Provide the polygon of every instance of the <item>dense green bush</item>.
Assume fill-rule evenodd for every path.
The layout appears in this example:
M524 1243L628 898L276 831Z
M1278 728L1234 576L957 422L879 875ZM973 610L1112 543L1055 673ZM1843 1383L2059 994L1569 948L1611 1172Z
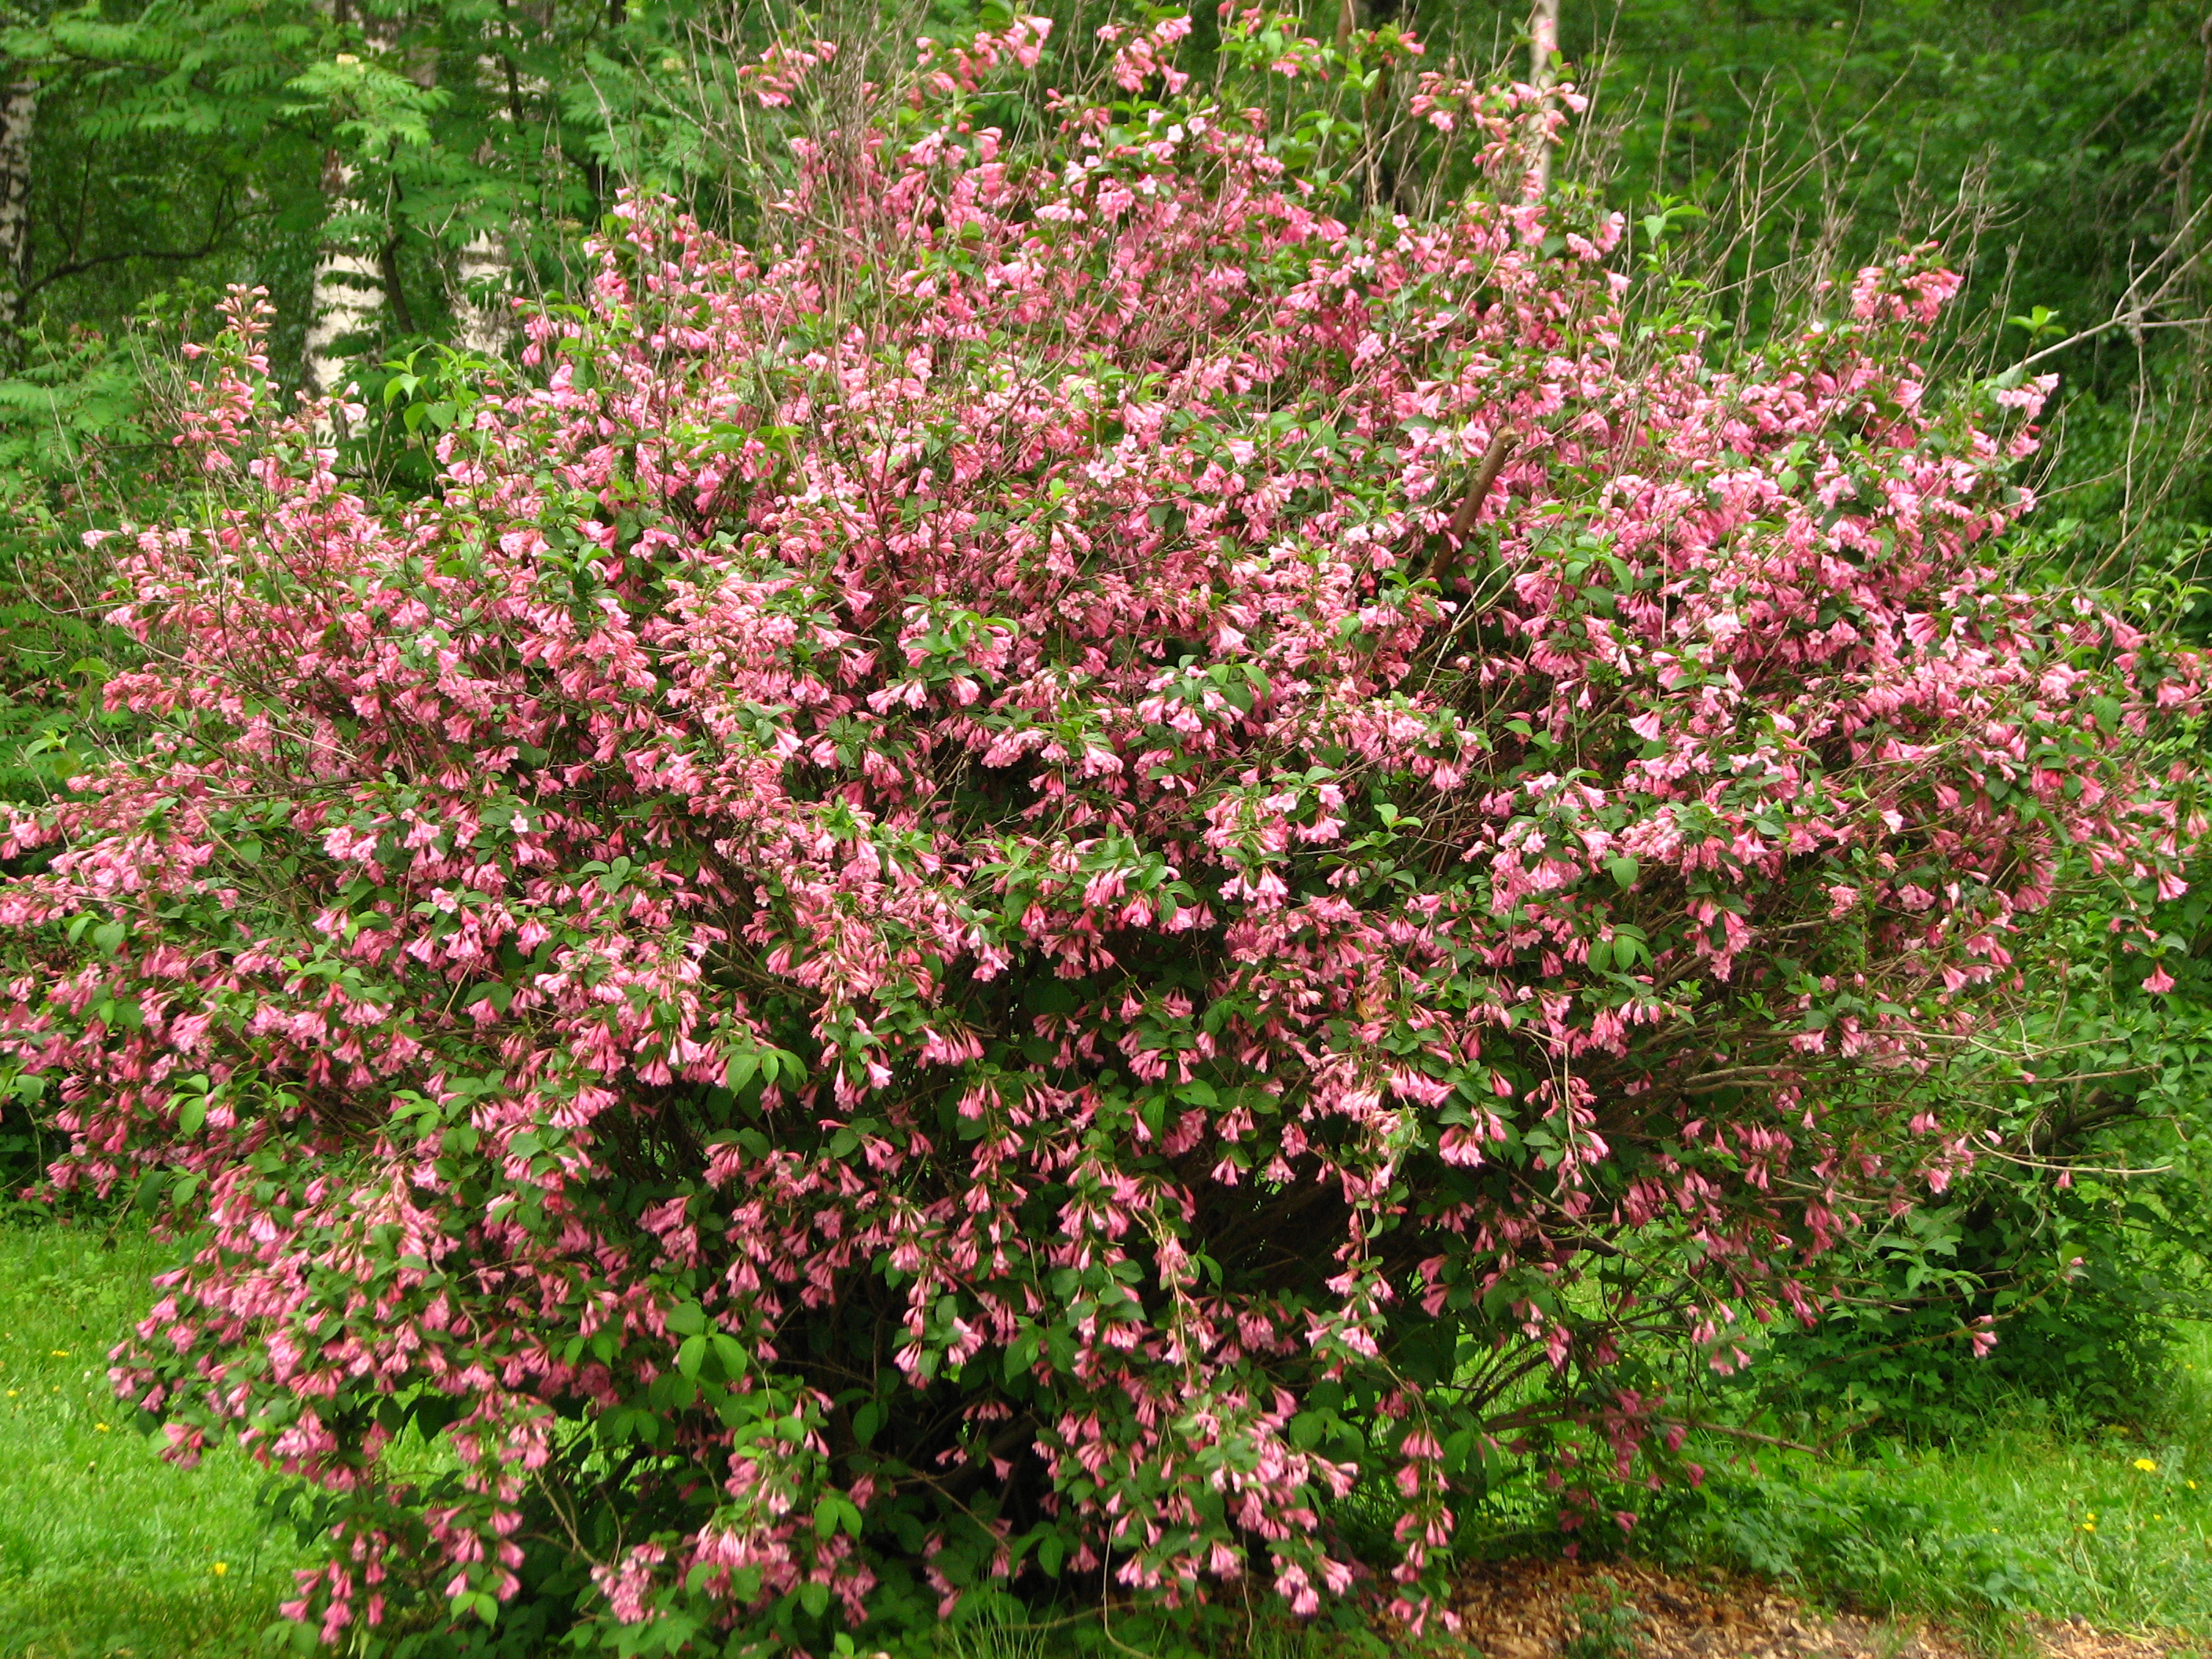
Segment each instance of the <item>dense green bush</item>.
M1942 1200L1910 1212L1863 1243L1865 1275L1818 1329L1780 1331L1720 1409L1743 1419L1771 1410L1795 1436L1820 1442L1864 1431L1923 1439L1972 1437L2002 1409L2051 1413L2077 1422L2139 1422L2155 1413L2167 1388L2179 1321L2212 1316L2212 902L2202 881L2130 926L2091 906L2057 933L1995 1053L1961 1069L1954 1090L1986 1103L1995 1141L1984 1163Z
M1266 108L1224 107L1176 66L1181 19L1111 34L1102 100L1064 99L1038 147L1006 149L980 89L1036 69L1041 23L939 45L861 128L801 148L782 240L748 252L647 202L619 216L584 304L535 311L522 365L464 374L419 500L366 498L273 392L264 306L240 291L181 420L205 502L120 540L125 622L146 654L106 688L147 732L12 826L0 915L22 954L4 1037L72 1139L64 1185L148 1195L197 1247L118 1368L122 1388L185 1458L225 1434L312 1484L327 1557L289 1608L307 1644L400 1631L507 1651L805 1644L920 1625L982 1588L1178 1606L1257 1577L1303 1614L1364 1584L1423 1619L1468 1503L1533 1462L1565 1524L1606 1523L1607 1483L1662 1470L1688 1428L1668 1386L1686 1365L1740 1369L1762 1321L1815 1316L1862 1231L1976 1167L1985 1113L1936 1086L1950 1054L1999 1030L2069 868L2100 866L2117 914L2172 885L2185 788L2144 760L2201 694L2201 662L2104 603L2016 584L2000 557L2045 381L1931 384L1914 356L1957 281L1919 248L1861 270L1788 337L1717 368L1691 320L1635 322L1625 223L1578 191L1545 198L1532 166L1566 99L1425 71L1388 34L1337 51L1255 12L1222 38L1259 75L1402 74L1412 113L1487 182L1432 220L1342 221L1284 161ZM764 55L747 86L796 98L835 56L802 40Z
M2092 607L1984 552L2014 514L2033 380L1942 386L1916 361L1950 279L1910 258L1824 297L1666 246L1681 204L1622 227L1577 191L1547 210L1514 193L1529 106L1421 70L1389 27L1334 52L1285 19L1087 39L931 122L974 61L948 48L854 155L828 139L859 82L808 98L818 44L719 61L709 108L671 101L688 62L642 14L545 40L507 94L473 77L484 20L450 7L411 14L392 51L448 59L449 99L301 11L281 38L225 40L305 102L254 189L328 141L384 183L391 291L335 455L282 416L288 370L235 335L186 420L215 486L179 490L147 361L75 335L0 387L15 544L0 761L18 803L19 1067L0 1100L0 1166L70 1131L69 1190L143 1201L202 1244L129 1376L184 1452L228 1428L313 1481L296 1512L332 1556L293 1610L327 1637L380 1621L423 1650L878 1634L980 1585L1183 1595L1260 1569L1299 1607L1373 1572L1416 1613L1472 1502L1580 1523L1635 1496L1698 1409L1796 1434L1962 1432L2014 1390L2087 1416L2138 1410L2203 1245L2196 901L2100 912L2072 838L2151 879L2191 793L2134 769L2195 673L2142 605ZM586 291L536 310L526 371L435 350L467 193L532 215L522 271ZM1710 1516L1751 1564L1921 1527L1914 1515L1729 1479ZM805 208L768 271L688 224L625 214L586 260L580 220L649 161L732 223L787 188ZM550 72L618 39L629 128L596 134ZM718 120L757 97L780 122L764 168L704 160ZM1090 58L1126 71L1118 97L1040 118L1044 79ZM115 40L141 140L163 14ZM268 98L233 111L194 81L236 185ZM1127 286L1100 313L1028 310L1000 284ZM1189 217L1145 228L1182 265L1081 225L1167 199ZM126 548L127 643L77 605ZM1713 170L1650 162L1619 188L1716 199ZM304 274L312 226L225 245ZM1267 369L1195 393L1175 377L1216 349ZM1087 1134L1076 1175L1030 1098L1050 1097ZM88 76L83 19L30 43ZM1994 1601L2010 1559L1973 1547L1954 1565ZM1004 400L1050 370L998 449ZM746 770L703 805L689 768ZM1189 1495L1196 1456L1242 1504ZM2098 789L2149 809L2100 821ZM1791 1331L1839 1283L1836 1317Z

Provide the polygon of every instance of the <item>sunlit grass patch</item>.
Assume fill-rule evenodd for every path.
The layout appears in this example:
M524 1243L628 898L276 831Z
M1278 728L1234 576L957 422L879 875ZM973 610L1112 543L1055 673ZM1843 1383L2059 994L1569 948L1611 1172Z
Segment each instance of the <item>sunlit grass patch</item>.
M254 1501L262 1472L234 1451L212 1449L197 1470L167 1465L113 1395L106 1379L107 1353L151 1299L149 1280L168 1257L133 1228L109 1236L97 1227L37 1224L0 1228L0 1655L52 1659L129 1652L137 1659L209 1659L246 1651L291 1584L292 1546Z
M2212 1335L2192 1329L2171 1398L2144 1425L2087 1427L2055 1422L2024 1400L1971 1442L1918 1449L1865 1442L1855 1467L1772 1452L1717 1471L1708 1496L1691 1504L1652 1541L1663 1554L1704 1554L1805 1585L1872 1612L1933 1613L1974 1621L2027 1613L2121 1629L2170 1628L2212 1636Z

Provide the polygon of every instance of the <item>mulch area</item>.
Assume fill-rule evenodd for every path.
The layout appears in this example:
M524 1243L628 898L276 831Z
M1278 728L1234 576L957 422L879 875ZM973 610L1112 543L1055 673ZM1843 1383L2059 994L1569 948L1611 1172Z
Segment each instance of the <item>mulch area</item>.
M1478 1566L1463 1579L1452 1601L1464 1624L1464 1638L1487 1659L1557 1659L1582 1627L1582 1617L1592 1606L1617 1605L1635 1609L1615 1621L1615 1634L1629 1638L1613 1650L1646 1659L1976 1659L1975 1651L1936 1627L1822 1612L1756 1580L1713 1572L1675 1576L1640 1563L1520 1559ZM2037 1622L2032 1631L2046 1659L2171 1659L2212 1655L2212 1645L2178 1632L2125 1633L2095 1630L2070 1622Z

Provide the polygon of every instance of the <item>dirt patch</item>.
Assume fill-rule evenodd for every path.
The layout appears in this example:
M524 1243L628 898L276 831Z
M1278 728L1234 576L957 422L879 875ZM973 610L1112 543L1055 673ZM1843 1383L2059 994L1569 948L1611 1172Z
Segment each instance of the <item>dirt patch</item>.
M1468 1641L1488 1659L1560 1659L1571 1644L1583 1659L1974 1659L1973 1651L1934 1626L1823 1613L1757 1580L1716 1573L1676 1576L1637 1562L1586 1563L1528 1559L1481 1565L1465 1576L1452 1597ZM2032 1632L2047 1659L2163 1659L2212 1655L2212 1646L2176 1632L2135 1634L2100 1631L2068 1622L2037 1622Z
M2039 1646L2052 1659L2167 1659L2167 1656L2187 1656L2191 1659L2212 1651L2212 1644L2181 1632L2127 1633L2098 1630L2079 1623L2037 1620L2033 1622Z

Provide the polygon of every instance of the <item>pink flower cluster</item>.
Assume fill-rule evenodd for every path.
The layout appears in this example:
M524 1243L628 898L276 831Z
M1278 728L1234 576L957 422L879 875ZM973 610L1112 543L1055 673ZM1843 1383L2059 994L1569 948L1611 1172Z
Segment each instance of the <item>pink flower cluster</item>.
M350 494L305 425L211 386L199 431L239 458L207 520L139 534L120 568L149 666L109 685L150 738L11 830L0 918L44 963L11 986L6 1050L58 1084L66 1183L165 1180L176 1224L201 1240L114 1372L185 1456L224 1432L328 1490L332 1547L291 1611L336 1642L405 1597L513 1598L536 1550L579 1564L582 1620L760 1621L789 1637L994 1581L1070 1576L1174 1600L1257 1571L1300 1612L1365 1581L1414 1615L1462 1494L1534 1425L1554 1423L1570 1519L1655 1444L1654 1354L1739 1364L1747 1322L1816 1313L1825 1263L1868 1207L1905 1204L1972 1158L1965 1133L1914 1133L1915 1079L1972 1037L2064 861L2171 890L2182 823L2129 739L2198 697L2202 668L2083 598L2014 591L1991 545L2028 503L2008 481L2033 410L1923 386L1911 342L1949 282L1918 261L1863 273L1843 315L1723 371L1690 337L1626 328L1609 216L1522 198L1518 124L1498 118L1500 192L1436 223L1341 223L1270 156L1263 120L1187 99L1124 123L1073 104L1047 155L1015 158L957 118L965 66L943 118L803 152L787 244L747 252L632 202L582 308L532 319L527 374L495 380L441 447L438 492L402 510ZM1397 1510L1394 1558L1358 1560L1333 1516L1363 1485ZM454 1474L395 1474L385 1454L410 1427L444 1437ZM1130 76L1159 76L1158 29L1118 45ZM241 304L226 351L250 362L263 319Z

